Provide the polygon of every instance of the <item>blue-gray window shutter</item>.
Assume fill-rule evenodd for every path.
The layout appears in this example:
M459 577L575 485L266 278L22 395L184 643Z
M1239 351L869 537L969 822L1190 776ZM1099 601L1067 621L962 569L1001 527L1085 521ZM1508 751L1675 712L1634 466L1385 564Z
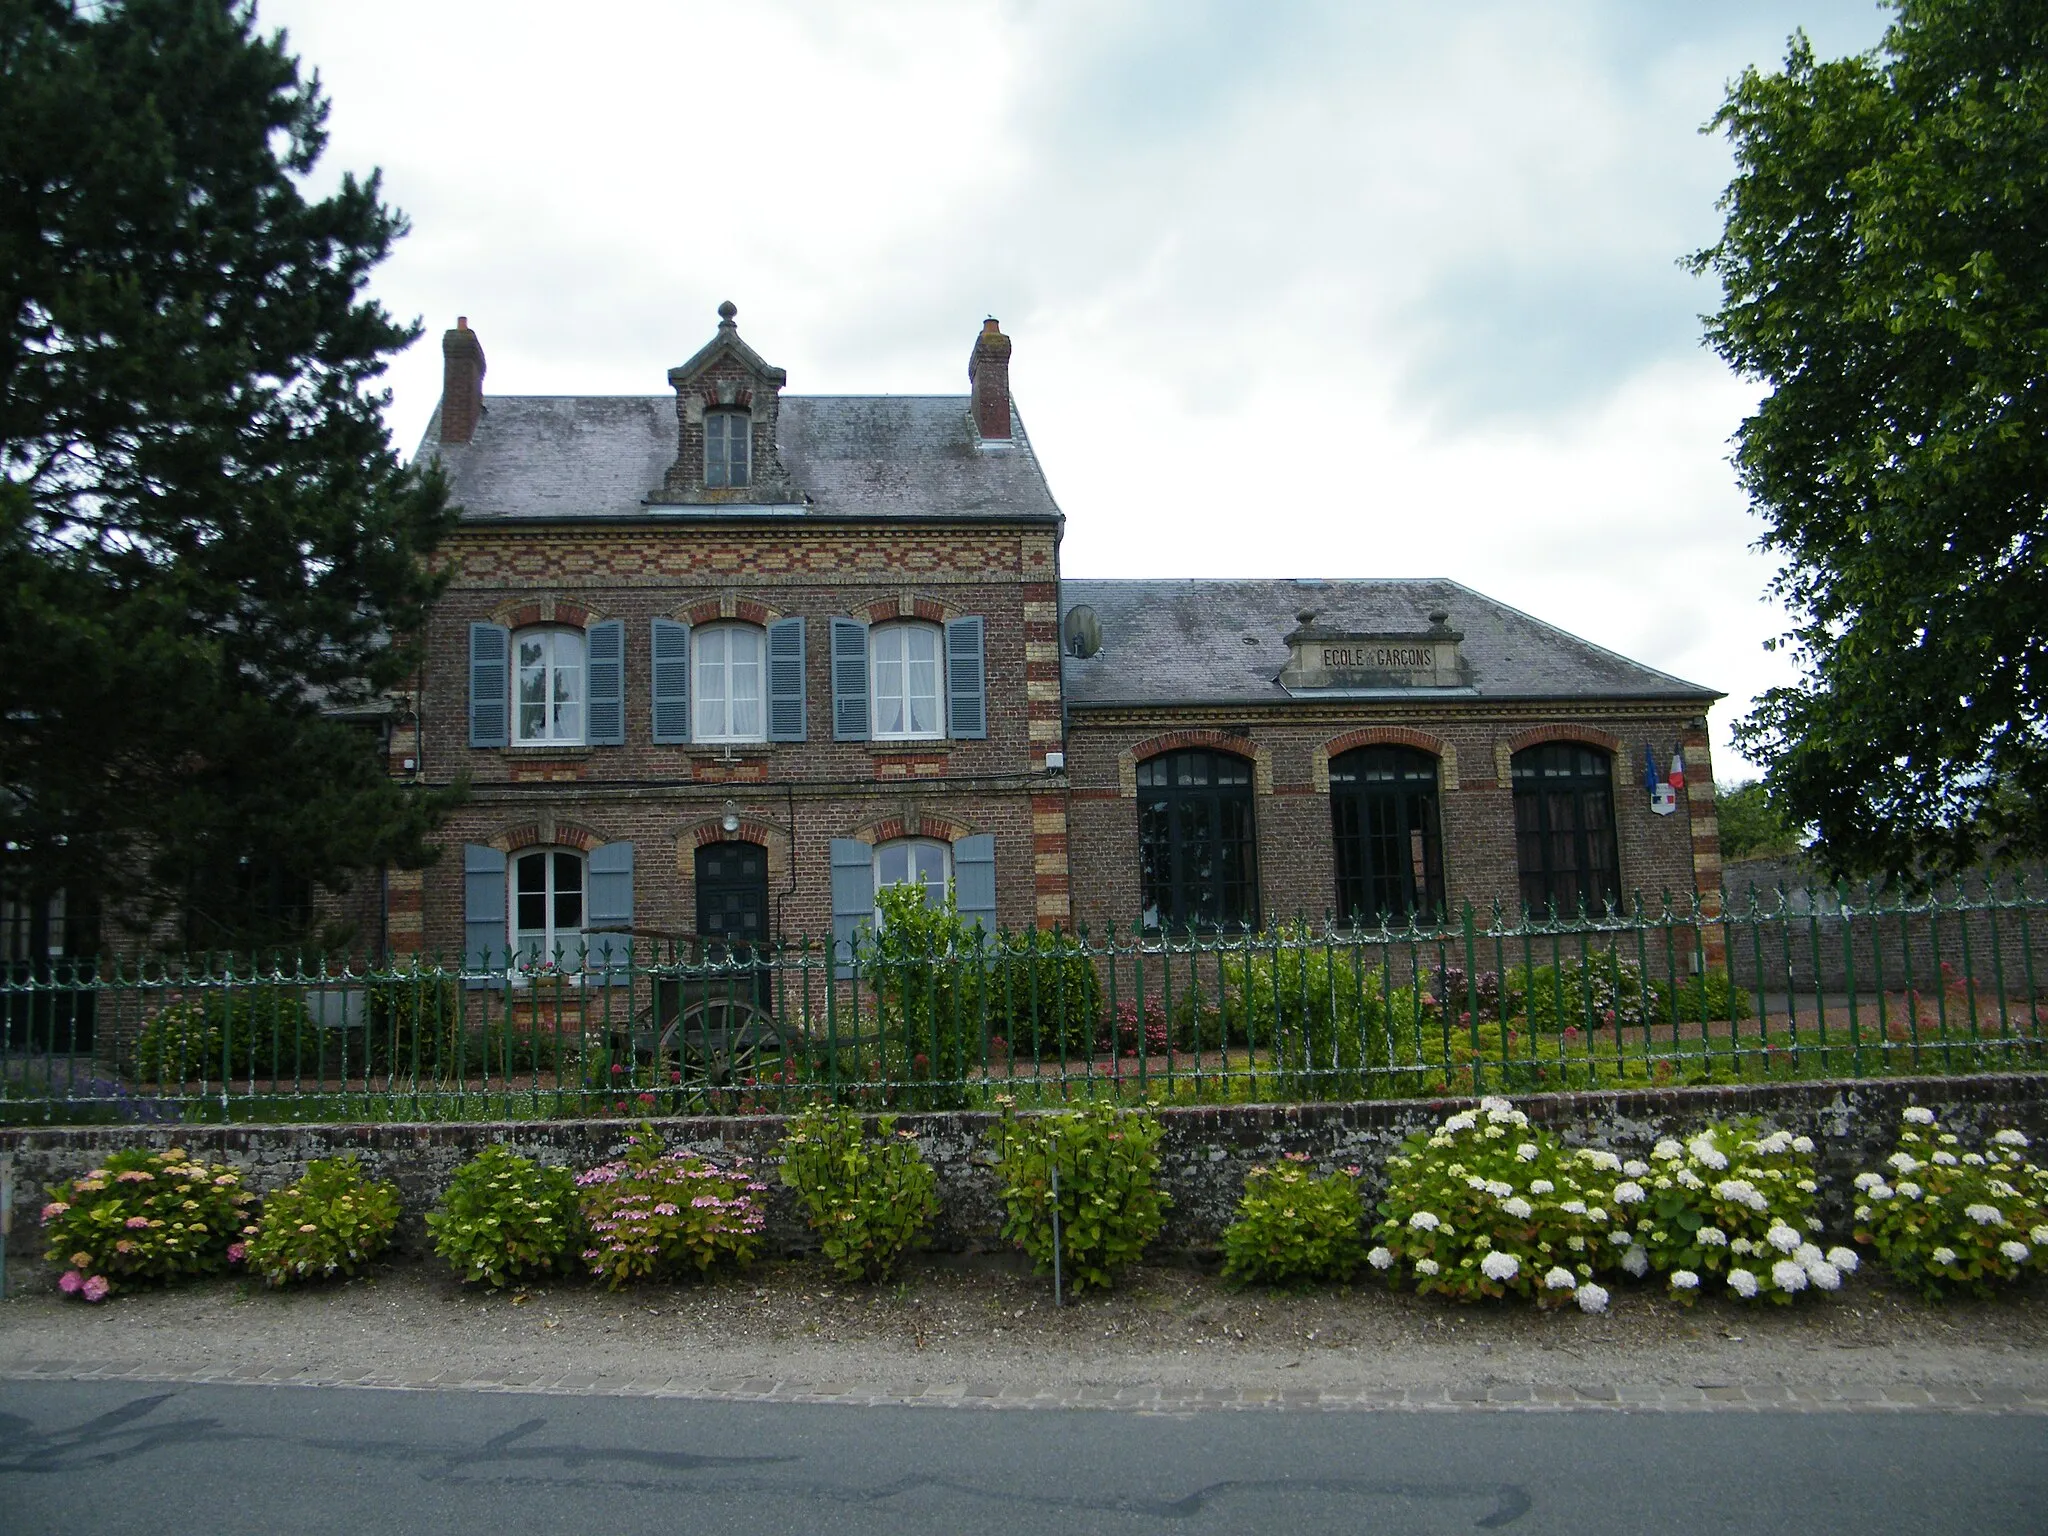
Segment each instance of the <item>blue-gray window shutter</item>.
M774 621L767 626L768 680L768 740L780 742L799 742L807 739L805 619L796 617Z
M954 898L959 917L979 925L992 936L996 930L995 839L991 833L958 839L952 846Z
M464 845L464 951L462 959L466 988L481 989L503 975L509 947L506 887L507 854L486 845Z
M628 840L602 844L588 855L587 930L631 928L634 911L634 844ZM607 973L605 979L621 983L627 978L632 946L630 933L590 933L587 942L587 966Z
M469 628L469 697L470 743L471 747L503 747L509 745L510 653L510 631L504 626L487 623L472 623Z
M586 633L587 663L587 704L588 740L590 745L623 746L625 741L624 676L624 624L613 619L590 626Z
M686 744L690 738L689 698L690 626L672 620L657 618L652 623L651 654L652 739L655 744Z
M958 739L984 739L987 735L987 717L985 693L984 622L978 615L949 621L945 626L950 735Z
M833 735L835 740L865 741L869 738L868 664L868 624L843 617L831 620L831 659L833 702Z
M869 844L851 839L832 839L830 846L834 975L840 978L851 976L856 935L872 927L874 906L873 851Z

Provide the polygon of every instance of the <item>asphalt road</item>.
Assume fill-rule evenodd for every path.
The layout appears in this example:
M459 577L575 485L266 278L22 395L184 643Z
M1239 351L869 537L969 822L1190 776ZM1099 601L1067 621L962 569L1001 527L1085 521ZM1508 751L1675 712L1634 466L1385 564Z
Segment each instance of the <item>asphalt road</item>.
M0 1381L0 1529L6 1536L222 1533L550 1533L885 1536L1181 1532L1180 1536L1473 1531L1608 1533L2040 1532L2048 1529L2048 1417L1970 1414L1207 1412L1173 1419L1124 1412L866 1408L493 1393Z

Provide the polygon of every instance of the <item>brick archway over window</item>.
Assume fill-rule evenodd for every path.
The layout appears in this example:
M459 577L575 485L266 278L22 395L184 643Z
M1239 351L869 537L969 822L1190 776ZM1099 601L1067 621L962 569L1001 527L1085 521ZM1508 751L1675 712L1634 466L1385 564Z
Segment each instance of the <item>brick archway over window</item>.
M882 624L902 620L920 620L932 623L942 623L961 616L960 610L936 597L906 590L894 596L878 599L858 609L849 610L849 615L860 617L870 624Z
M784 616L780 610L756 598L729 592L700 599L673 611L671 616L693 626L705 625L734 620L763 626Z
M966 825L939 815L914 811L908 813L878 818L852 830L847 836L872 846L905 838L919 838L945 842L950 844L972 835L972 829Z
M1328 794L1330 787L1329 766L1332 759L1355 748L1380 745L1397 745L1413 747L1437 758L1439 765L1439 788L1445 791L1454 791L1460 788L1458 757L1455 745L1440 737L1414 728L1401 726L1370 726L1349 731L1324 743L1311 757L1312 785L1317 794Z
M578 601L546 595L541 597L525 596L506 600L490 613L491 621L515 630L545 625L558 625L570 628L585 629L607 617L606 613L593 609Z
M1136 799L1136 767L1139 762L1176 750L1193 747L1205 747L1249 760L1254 764L1254 794L1260 797L1273 794L1271 753L1268 747L1249 738L1210 728L1189 728L1164 733L1135 743L1120 752L1118 761L1119 797Z
M508 854L536 846L573 848L586 853L610 840L581 825L544 816L508 829L501 840L492 844Z
M1557 741L1573 741L1600 748L1610 754L1611 770L1619 774L1624 745L1619 737L1597 728L1578 724L1558 723L1532 727L1509 737L1496 740L1495 749L1497 781L1503 788L1511 784L1511 761L1514 754L1526 748Z

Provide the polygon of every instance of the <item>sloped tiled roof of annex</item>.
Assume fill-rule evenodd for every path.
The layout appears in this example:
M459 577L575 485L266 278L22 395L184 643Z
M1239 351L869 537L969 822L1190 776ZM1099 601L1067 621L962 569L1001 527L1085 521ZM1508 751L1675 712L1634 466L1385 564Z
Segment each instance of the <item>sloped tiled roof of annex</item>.
M1443 690L1448 698L1513 699L1657 699L1708 701L1723 696L1717 691L1631 661L1448 579L1258 579L1062 580L1061 615L1081 603L1093 609L1100 627L1101 647L1091 658L1063 657L1063 685L1069 706L1281 703L1293 696L1276 681L1291 656L1284 638L1298 627L1297 612L1315 610L1315 628L1363 634L1419 634L1428 630L1431 610L1448 611L1450 629L1462 634L1461 655L1470 666L1471 690ZM1402 698L1425 698L1434 690L1400 690Z
M1058 519L1061 514L1013 406L1013 446L993 451L977 445L966 396L808 396L784 394L780 401L780 451L793 481L811 500L789 514L815 517L882 518ZM720 516L718 506L647 506L644 499L660 485L677 452L676 398L665 396L487 396L471 443L441 445L438 409L419 448L421 461L438 454L464 520L703 519Z

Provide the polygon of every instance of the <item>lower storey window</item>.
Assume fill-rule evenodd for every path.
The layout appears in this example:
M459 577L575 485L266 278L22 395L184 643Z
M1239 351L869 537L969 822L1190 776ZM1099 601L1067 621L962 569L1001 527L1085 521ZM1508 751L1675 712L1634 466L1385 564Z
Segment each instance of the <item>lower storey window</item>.
M947 844L933 840L907 839L880 844L875 848L874 880L877 890L891 885L911 885L921 889L928 904L943 907L948 893Z
M519 970L530 973L552 964L566 971L581 970L585 916L584 860L579 853L561 850L541 850L522 854L515 861L512 899L513 941Z
M1526 909L1539 914L1551 910L1562 916L1584 911L1597 914L1620 901L1611 760L1606 752L1576 743L1552 742L1518 752L1511 761L1520 896Z
M1417 749L1390 746L1362 748L1339 756L1329 766L1339 920L1349 922L1394 922L1437 919L1445 908L1436 759Z
M1142 918L1146 928L1234 926L1256 922L1258 911L1255 863L1251 764L1245 758L1193 748L1149 759L1137 766Z

